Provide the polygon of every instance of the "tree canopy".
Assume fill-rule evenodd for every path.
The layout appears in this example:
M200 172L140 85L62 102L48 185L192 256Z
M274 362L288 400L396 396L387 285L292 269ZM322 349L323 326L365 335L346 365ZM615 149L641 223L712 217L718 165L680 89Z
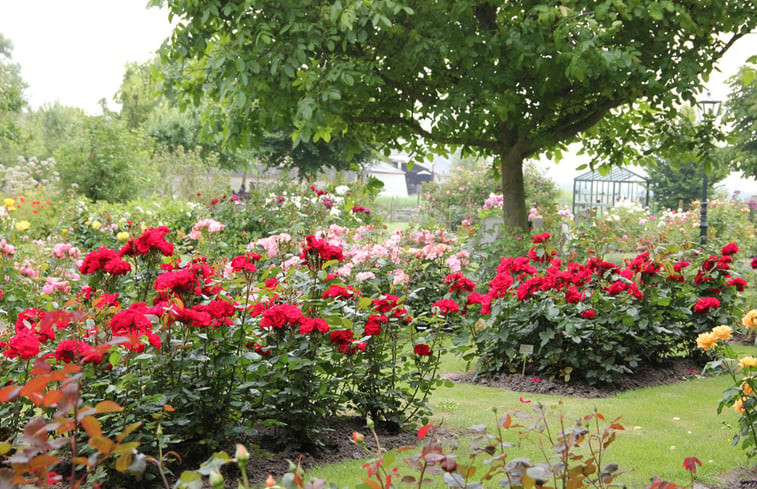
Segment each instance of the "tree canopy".
M20 74L20 66L12 61L12 43L0 33L0 147L6 146L8 142L16 141L19 137L16 119L27 103L23 93L26 85Z
M230 140L261 139L266 131L293 127L294 143L347 137L426 155L460 149L466 154L495 157L503 184L505 225L527 228L522 167L525 159L545 152L556 153L603 120L603 128L588 134L600 142L591 147L619 156L617 148L639 135L620 117L606 117L609 112L641 100L652 109L671 109L681 98L692 100L700 78L734 41L752 29L757 19L753 0L703 0L689 3L670 0L378 0L366 1L238 0L198 2L191 0L153 0L167 7L177 24L161 55L171 68L167 81L170 95L197 100L210 96L224 109L219 126Z
M757 178L757 56L751 58L750 63L742 67L737 74L728 81L731 91L726 105L727 110L724 120L732 125L731 133L733 146L729 152L729 158L735 169L743 171L745 175Z

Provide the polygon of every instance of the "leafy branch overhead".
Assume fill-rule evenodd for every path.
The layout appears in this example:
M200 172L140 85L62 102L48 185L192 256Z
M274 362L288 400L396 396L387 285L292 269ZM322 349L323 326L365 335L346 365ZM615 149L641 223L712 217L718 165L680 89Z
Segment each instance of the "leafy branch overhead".
M695 2L621 0L556 2L550 1L414 1L378 0L370 2L249 0L202 2L186 0L153 0L167 7L177 26L162 51L163 61L169 66L167 84L173 96L197 101L209 96L225 107L221 126L230 140L261 139L265 131L294 126L294 142L336 138L344 136L427 155L461 147L464 153L497 157L505 195L504 216L506 224L526 228L522 167L524 159L545 152L556 153L603 120L608 131L593 131L594 149L604 150L643 135L628 128L628 120L604 117L612 110L644 99L652 109L670 108L682 98L691 101L700 78L733 42L755 27L754 3L747 0L709 0ZM620 151L606 153L619 159Z

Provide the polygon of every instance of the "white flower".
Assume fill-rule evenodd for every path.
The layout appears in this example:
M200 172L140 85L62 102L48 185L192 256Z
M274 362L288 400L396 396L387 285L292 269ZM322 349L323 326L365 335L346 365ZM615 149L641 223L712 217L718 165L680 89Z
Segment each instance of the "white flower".
M342 185L335 187L334 192L337 195L344 195L349 192L349 187L345 185Z

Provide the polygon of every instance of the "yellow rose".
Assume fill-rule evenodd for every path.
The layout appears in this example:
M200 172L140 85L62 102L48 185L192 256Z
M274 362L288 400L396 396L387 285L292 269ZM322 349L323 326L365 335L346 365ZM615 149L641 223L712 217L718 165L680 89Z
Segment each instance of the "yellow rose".
M743 369L748 368L752 368L757 367L757 358L750 356L746 356L739 359L739 366Z
M5 198L3 201L3 206L9 210L14 210L15 208L15 203L14 199L10 198Z
M744 398L735 401L733 406L735 411L739 414L743 414L745 411L743 407Z
M116 236L119 241L125 241L129 239L129 233L125 231L124 231L117 233L117 235Z
M757 309L753 309L746 313L746 314L742 319L742 325L749 329L753 329L757 328Z
M96 220L91 223L91 227L96 230L99 230L101 227L101 222L97 220Z
M64 234L68 232L68 229L67 228L63 228L62 230L61 228L61 233L63 233Z
M720 325L712 329L712 334L719 340L726 340L731 339L732 335L732 331L730 327L726 325Z
M750 381L754 382L756 378L752 377L745 377L742 382L741 386L742 392L746 395L753 395L754 393L753 389L749 383L748 381Z
M713 333L708 332L706 333L702 333L698 335L697 340L697 346L702 349L706 351L708 350L717 343L717 339Z
M90 225L90 221L88 220L84 222L85 227L86 226L89 226Z
M17 230L22 231L22 232L28 230L31 226L28 220L22 220L18 222L17 222L15 226Z

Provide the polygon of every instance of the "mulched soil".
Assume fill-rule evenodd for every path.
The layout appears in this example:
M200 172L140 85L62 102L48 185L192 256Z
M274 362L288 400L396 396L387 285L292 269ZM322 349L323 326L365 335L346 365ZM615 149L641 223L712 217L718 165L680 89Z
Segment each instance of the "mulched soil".
M635 373L612 384L593 386L572 382L567 383L559 379L551 380L517 374L501 374L491 377L476 377L474 373L454 374L449 376L450 380L506 389L511 391L529 393L590 398L600 398L610 396L623 391L652 386L668 384L689 379L702 373L702 364L690 359L682 359L678 358L669 360L658 366L646 366L639 369Z

